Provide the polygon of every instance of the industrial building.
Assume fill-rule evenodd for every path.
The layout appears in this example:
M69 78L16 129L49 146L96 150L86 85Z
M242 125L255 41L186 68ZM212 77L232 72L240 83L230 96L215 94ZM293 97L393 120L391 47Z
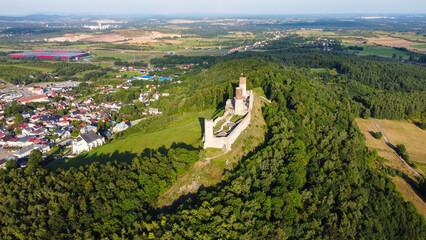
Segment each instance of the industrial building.
M9 57L14 58L23 58L42 59L61 59L66 60L77 59L81 57L87 56L89 55L86 51L78 50L30 50L32 51L27 51L19 53L10 54Z

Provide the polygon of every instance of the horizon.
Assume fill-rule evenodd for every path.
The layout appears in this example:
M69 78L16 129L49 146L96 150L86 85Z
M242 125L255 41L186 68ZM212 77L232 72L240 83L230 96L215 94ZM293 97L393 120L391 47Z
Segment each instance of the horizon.
M82 15L87 16L110 15L114 16L133 15L149 16L156 15L220 15L224 16L235 15L273 15L277 16L292 15L383 15L394 15L407 14L412 15L425 14L426 6L426 1L410 0L403 1L397 0L389 0L391 1L380 0L372 2L367 0L340 2L336 0L327 0L319 2L315 0L302 0L298 2L288 1L267 0L260 3L252 0L247 1L237 0L230 2L223 0L210 1L204 0L199 1L193 0L187 0L183 2L179 2L168 0L158 0L155 4L149 1L124 0L120 1L108 0L93 0L89 2L82 0L67 1L67 2L52 0L31 1L29 0L16 0L15 4L4 4L0 10L0 16L20 16L37 15L41 14L46 15Z

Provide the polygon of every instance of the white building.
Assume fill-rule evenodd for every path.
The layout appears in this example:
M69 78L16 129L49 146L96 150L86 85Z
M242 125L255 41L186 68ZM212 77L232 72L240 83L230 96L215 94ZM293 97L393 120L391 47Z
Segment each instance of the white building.
M113 128L113 133L116 133L121 132L127 129L128 128L130 127L124 122L122 122L118 124Z
M84 151L89 151L94 148L101 146L105 141L104 137L101 136L93 131L88 131L90 132L80 134L73 142L73 154L77 155L78 154L82 153Z

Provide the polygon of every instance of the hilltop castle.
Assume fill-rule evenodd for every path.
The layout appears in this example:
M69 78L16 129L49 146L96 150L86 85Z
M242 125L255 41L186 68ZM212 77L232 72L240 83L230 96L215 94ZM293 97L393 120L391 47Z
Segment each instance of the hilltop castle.
M231 146L242 132L249 125L251 117L251 108L252 110L254 100L253 91L246 91L246 77L240 77L239 82L239 86L235 90L235 98L226 100L225 113L220 117L214 120L210 119L205 119L204 126L205 130L203 139L204 143L204 148L218 148L230 150Z

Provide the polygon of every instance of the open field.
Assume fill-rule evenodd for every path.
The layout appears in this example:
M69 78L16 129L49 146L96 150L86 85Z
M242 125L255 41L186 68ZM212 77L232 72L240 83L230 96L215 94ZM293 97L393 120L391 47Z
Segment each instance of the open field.
M418 212L426 218L426 204L423 200L405 180L399 177L393 177L392 180L396 186L398 191L402 194L405 200L410 202L414 205Z
M402 144L406 146L411 161L418 163L426 164L426 131L421 129L412 123L407 122L403 121L387 120L382 120L378 119L376 120L380 125L388 139L393 145Z
M37 71L41 72L43 71L50 72L54 70L54 69L38 67L35 67L23 65L14 64L12 65L0 65L1 67L5 66L3 67L11 67L11 66L24 69L29 70Z
M368 43L371 44L378 44L393 47L398 47L402 48L402 47L406 48L410 50L415 50L423 52L426 52L426 49L421 49L423 48L418 49L411 46L417 43L400 38L396 38L387 36L381 36L379 37L371 38L367 38Z
M392 168L399 170L405 174L415 179L415 175L413 173L398 157L392 150L385 142L383 138L379 139L374 138L372 134L379 131L376 126L371 119L356 118L355 122L356 121L361 131L364 135L366 139L366 145L370 150L377 149L378 155L388 160L383 163ZM389 140L392 144L396 145L390 138L385 128L383 128L381 120L377 120L380 124L382 128ZM405 146L409 149L408 145Z
M416 45L411 45L411 47L420 49L421 48L426 48L426 44L414 44Z
M390 142L395 145L398 143L404 143L406 146L410 156L415 152L417 157L422 155L418 152L422 150L424 155L425 151L424 137L422 141L418 142L419 139L425 131L411 123L392 120L380 120L376 119ZM374 138L371 133L379 131L371 119L365 119L357 118L356 121L360 129L366 138L366 145L371 150L375 148L380 156L388 160L383 163L392 168L399 170L414 180L416 176L407 167L386 144L384 140ZM406 201L412 202L420 214L426 217L426 204L407 181L399 177L393 177L392 179L398 190L402 194ZM419 166L424 173L426 169Z
M409 56L406 52L394 49L394 48L375 47L369 46L362 46L363 48L363 50L358 52L361 54L368 55L373 55L387 57L392 57L393 54L396 54L397 56L401 56L405 58L408 58Z
M54 162L48 166L48 169L55 169L59 167L64 168L74 167L95 162L105 163L114 159L123 162L129 162L135 157L140 155L145 149L157 149L163 146L167 148L171 146L174 143L185 143L196 148L201 147L202 131L199 119L200 116L210 116L213 111L206 111L176 122L163 129L151 132L147 132L137 133L104 145L89 152L67 160Z
M393 53L405 57L409 56L405 52L392 49L392 47L405 48L413 51L426 52L426 44L421 44L426 42L426 38L424 36L409 32L407 33L394 33L382 31L358 31L344 32L340 33L324 31L321 29L306 29L304 30L298 30L293 32L305 37L314 37L333 38L340 39L343 45L356 45L364 47L364 51L360 52L361 54L391 57ZM366 44L362 44L365 40ZM377 45L382 45L383 47Z
M243 131L239 137L232 146L232 150L228 152L223 152L219 149L204 149L200 154L200 158L205 160L196 162L187 173L181 175L168 191L158 197L157 206L166 206L170 205L181 196L191 192L193 193L197 191L200 186L210 186L216 184L221 181L223 172L225 169L232 170L234 165L258 146L264 142L264 140L266 129L261 109L266 103L257 95L255 95L255 100L252 112L252 120L247 129ZM214 156L220 156L221 157L211 158Z

